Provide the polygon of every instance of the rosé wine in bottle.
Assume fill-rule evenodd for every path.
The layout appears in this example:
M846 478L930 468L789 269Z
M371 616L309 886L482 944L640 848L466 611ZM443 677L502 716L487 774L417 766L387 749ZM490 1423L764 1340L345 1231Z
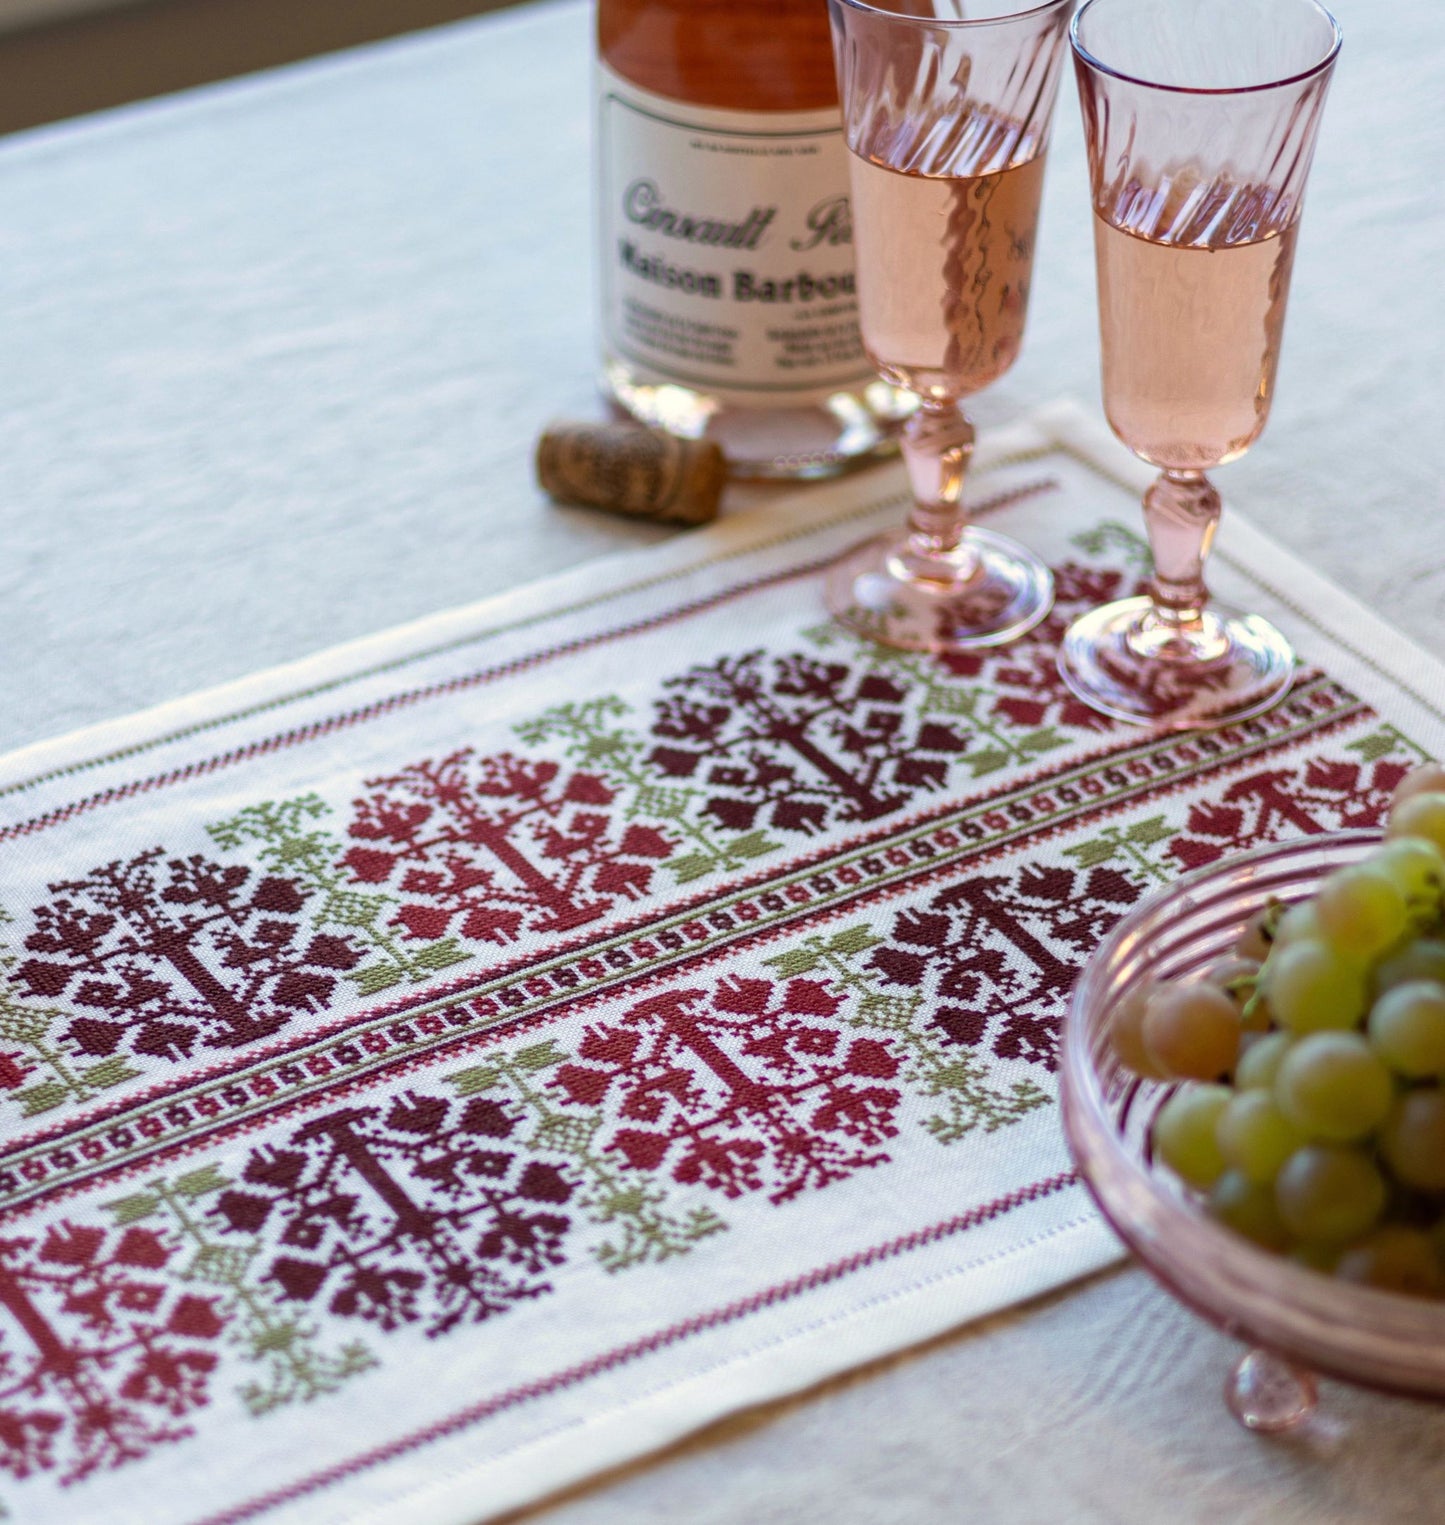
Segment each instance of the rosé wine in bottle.
M893 445L896 429L916 402L877 377L859 340L847 164L825 0L600 0L597 7L596 216L599 327L603 391L622 412L685 437L708 436L722 445L734 476L826 477Z
M1022 342L1044 170L1043 154L990 175L943 176L905 173L850 155L850 169L857 229L861 323L865 348L885 380L931 396L954 398L970 395L996 380L1013 364Z

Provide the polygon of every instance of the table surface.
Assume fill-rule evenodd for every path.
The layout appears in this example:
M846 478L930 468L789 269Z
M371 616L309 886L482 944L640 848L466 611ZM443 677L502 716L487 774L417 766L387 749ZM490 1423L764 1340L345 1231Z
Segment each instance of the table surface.
M0 688L7 746L111 717L670 533L547 504L529 488L533 438L550 417L596 415L589 291L589 8L563 0L0 142ZM1301 1439L1264 1443L1227 1422L1218 1392L1233 1349L1127 1268L748 1416L534 1511L548 1525L621 1522L930 1521L1438 1521L1445 1492L1445 1412L1329 1386L1325 1418ZM1445 60L1445 9L1432 0L1340 0L1346 44L1317 153L1272 421L1252 454L1217 475L1226 498L1431 650L1439 644L1445 575L1445 295L1445 127L1437 102ZM1071 83L1058 112L1026 353L975 408L985 426L1065 394L1097 402L1097 352L1082 144Z

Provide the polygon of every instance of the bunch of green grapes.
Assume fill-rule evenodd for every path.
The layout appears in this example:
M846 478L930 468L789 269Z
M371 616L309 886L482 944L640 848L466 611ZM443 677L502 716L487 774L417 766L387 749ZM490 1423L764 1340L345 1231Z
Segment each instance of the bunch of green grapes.
M1430 763L1414 769L1396 788L1382 845L1367 858L1328 875L1312 899L1287 907L1272 901L1249 922L1231 952L1194 981L1155 983L1134 991L1115 1012L1111 1032L1117 1057L1141 1077L1182 1082L1152 1124L1155 1155L1203 1198L1213 1217L1260 1245L1342 1278L1404 1293L1445 1298L1445 765Z

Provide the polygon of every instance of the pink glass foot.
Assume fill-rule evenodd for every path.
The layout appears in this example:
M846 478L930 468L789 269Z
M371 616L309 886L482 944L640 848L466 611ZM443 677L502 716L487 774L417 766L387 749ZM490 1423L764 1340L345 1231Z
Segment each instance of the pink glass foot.
M1293 654L1285 638L1260 616L1238 614L1214 603L1188 621L1169 620L1149 597L1137 597L1102 606L1077 619L1067 630L1059 657L1060 673L1070 689L1092 707L1119 720L1169 729L1194 729L1228 724L1265 711L1279 701L1293 680Z
M913 536L892 532L861 544L832 567L825 584L825 599L830 612L847 627L881 644L904 650L957 651L1005 643L1029 630L1046 616L1053 603L1053 580L1048 568L1025 548L1006 537L970 525L950 552L915 556Z
M1312 1414L1317 1404L1317 1385L1311 1373L1268 1351L1255 1348L1242 1357L1225 1383L1225 1403L1238 1422L1246 1428L1261 1433L1279 1433L1296 1427Z

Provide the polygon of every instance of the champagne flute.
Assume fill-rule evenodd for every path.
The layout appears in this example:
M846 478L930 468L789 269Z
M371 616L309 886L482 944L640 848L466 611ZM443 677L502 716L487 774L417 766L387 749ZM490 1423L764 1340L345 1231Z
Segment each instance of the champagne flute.
M824 595L832 615L860 634L901 650L955 651L1003 643L1036 625L1052 607L1053 579L1043 562L1013 540L968 524L961 497L975 434L960 401L1003 375L1018 355L1024 326L1046 150L1072 0L829 0L850 173L860 322L865 350L884 381L916 392L921 401L900 438L915 503L905 529L875 538L845 555L829 572Z
M1093 197L1105 411L1117 437L1162 473L1144 496L1144 514L1155 565L1149 595L1102 606L1072 623L1058 659L1065 682L1089 705L1118 719L1178 730L1230 723L1267 710L1288 691L1294 656L1284 637L1267 620L1212 604L1202 575L1222 506L1204 470L1239 458L1263 431L1272 400L1302 200L1341 30L1316 0L1085 0L1071 26Z

